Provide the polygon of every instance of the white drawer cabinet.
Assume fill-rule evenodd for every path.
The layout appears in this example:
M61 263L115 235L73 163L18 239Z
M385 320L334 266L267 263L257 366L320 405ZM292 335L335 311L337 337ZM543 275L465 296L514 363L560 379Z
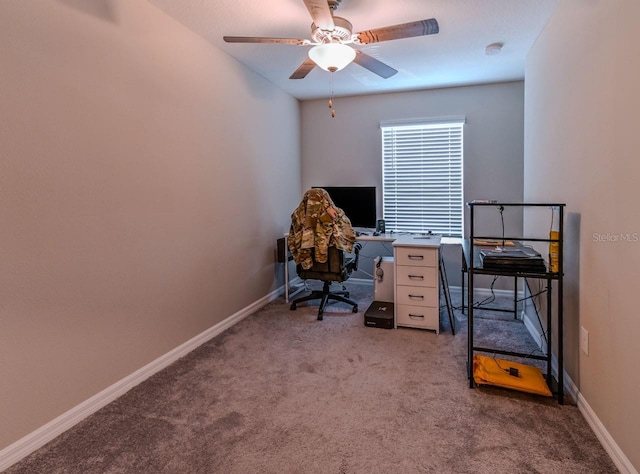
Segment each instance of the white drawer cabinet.
M439 331L439 276L438 269L440 241L440 237L425 238L408 235L399 237L393 244L394 249L395 303L395 326L402 326L434 330L438 335Z

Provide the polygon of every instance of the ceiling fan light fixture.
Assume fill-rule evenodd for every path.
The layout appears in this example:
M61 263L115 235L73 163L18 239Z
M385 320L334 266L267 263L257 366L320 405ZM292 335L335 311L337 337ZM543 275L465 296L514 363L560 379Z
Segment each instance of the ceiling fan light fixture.
M309 50L308 55L311 60L315 62L318 66L327 71L334 72L342 69L352 62L356 56L356 51L350 46L340 43L328 43L315 46Z

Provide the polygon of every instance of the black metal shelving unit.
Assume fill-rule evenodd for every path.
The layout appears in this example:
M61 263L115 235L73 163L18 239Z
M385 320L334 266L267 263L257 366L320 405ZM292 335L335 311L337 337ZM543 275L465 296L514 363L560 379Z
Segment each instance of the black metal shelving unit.
M555 334L552 330L552 303L553 283L555 281L557 313L557 342L558 350L557 385L555 392L559 403L563 404L564 398L563 377L563 241L564 209L566 205L562 203L521 203L473 201L466 204L470 210L470 239L463 242L463 251L464 265L467 271L468 290L468 376L471 389L475 386L473 375L473 359L475 351L546 361L546 380L550 390L554 389L552 369L552 348ZM487 275L513 277L516 284L513 291L517 293L517 278L525 278L539 279L546 281L547 312L547 349L546 354L541 355L503 350L495 348L476 346L474 342L474 306L473 302L474 284L475 275ZM476 207L494 207L503 209L509 207L544 207L554 210L558 209L558 239L528 237L524 235L518 236L497 236L475 235L474 222L474 211ZM545 264L545 271L524 271L506 267L502 269L484 269L480 256L480 249L472 243L476 240L494 240L505 241L558 243L558 272L550 271L548 263ZM514 307L516 299L514 295Z

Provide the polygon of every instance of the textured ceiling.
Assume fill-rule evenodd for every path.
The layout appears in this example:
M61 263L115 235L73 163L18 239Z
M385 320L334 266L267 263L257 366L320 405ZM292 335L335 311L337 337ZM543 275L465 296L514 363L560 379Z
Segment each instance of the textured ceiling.
M334 75L333 88L336 96L420 89L523 79L526 55L560 0L343 0L335 15L346 18L353 24L354 32L436 17L440 26L440 33L433 35L384 42L357 47L370 55L397 69L399 73L388 79L383 79L353 63ZM222 35L310 38L311 18L302 0L147 0L186 26L295 97L302 99L326 98L331 86L331 74L316 67L304 79L292 80L288 77L306 59L309 46L270 44L238 44L223 42ZM484 53L485 46L501 41L504 45L501 54L489 56Z

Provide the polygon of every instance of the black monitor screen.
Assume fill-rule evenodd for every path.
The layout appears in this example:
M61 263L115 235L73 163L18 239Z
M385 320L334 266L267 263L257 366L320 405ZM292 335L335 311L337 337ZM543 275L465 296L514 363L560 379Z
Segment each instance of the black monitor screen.
M328 192L332 200L336 206L342 209L351 222L352 227L376 228L376 187L357 186L345 187L332 187L320 186Z

